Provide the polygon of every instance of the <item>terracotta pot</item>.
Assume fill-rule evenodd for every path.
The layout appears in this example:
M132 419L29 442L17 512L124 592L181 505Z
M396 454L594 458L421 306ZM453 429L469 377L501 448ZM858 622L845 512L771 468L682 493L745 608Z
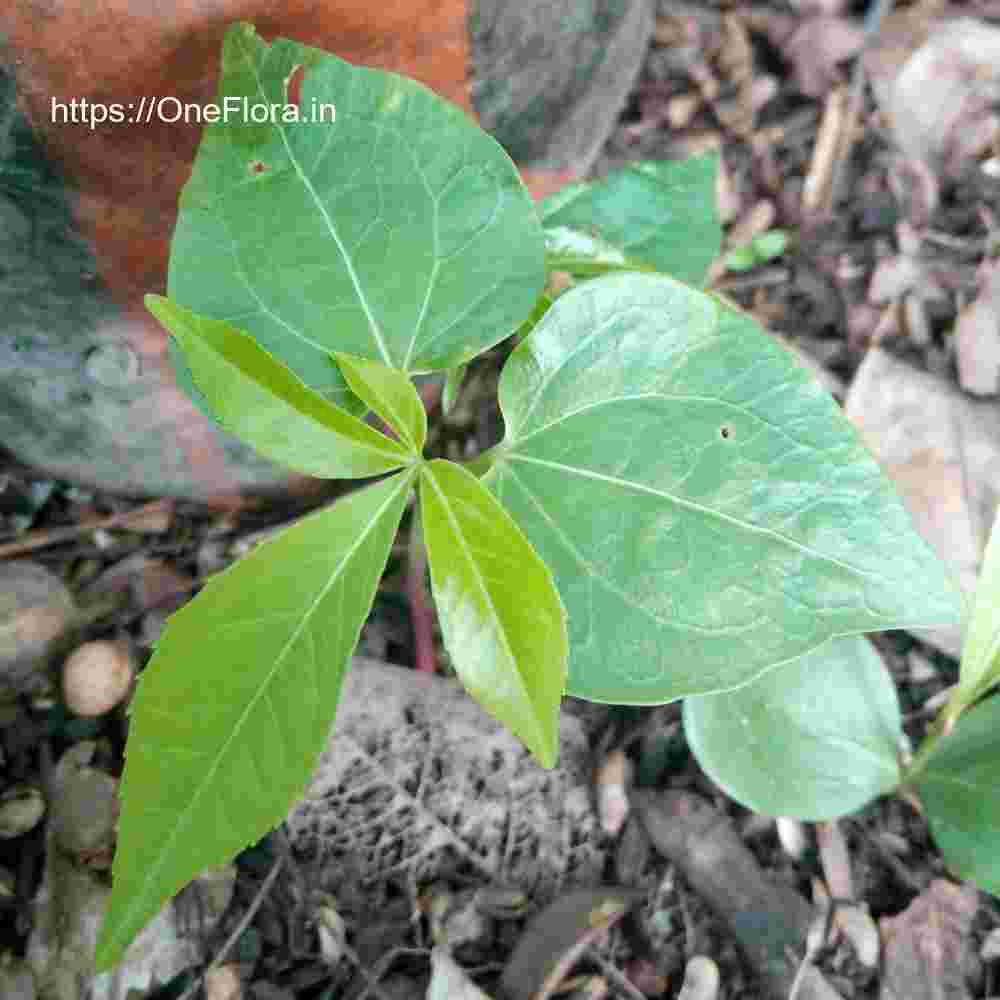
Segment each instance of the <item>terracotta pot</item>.
M290 476L211 427L175 386L166 355L166 335L140 305L145 292L163 292L177 201L200 138L200 127L186 123L108 124L94 128L53 119L53 102L134 103L142 97L174 97L185 103L214 100L221 40L229 23L250 20L264 37L284 36L329 50L349 61L405 73L467 109L465 0L390 0L377 4L353 0L162 0L155 4L121 0L32 0L0 8L0 38L6 37L0 80L0 341L0 441L21 458L55 476L117 492L209 499L281 489L308 490L312 481Z

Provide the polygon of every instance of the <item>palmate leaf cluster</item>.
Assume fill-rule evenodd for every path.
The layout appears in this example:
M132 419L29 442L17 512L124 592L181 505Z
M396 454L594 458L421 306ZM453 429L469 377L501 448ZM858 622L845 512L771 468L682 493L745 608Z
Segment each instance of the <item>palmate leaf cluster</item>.
M881 629L943 625L960 619L961 600L936 557L916 534L896 494L833 401L792 356L739 310L699 288L722 240L714 210L716 158L637 165L600 183L575 185L536 209L506 153L461 112L409 79L361 68L287 40L264 43L249 25L235 25L224 44L219 97L286 103L288 82L302 66L299 106L334 102L336 123L223 121L207 128L179 209L166 296L146 300L168 332L180 383L211 418L278 463L316 477L376 480L299 522L217 575L169 623L133 699L112 899L99 942L98 965L108 968L164 901L207 867L222 863L280 822L304 787L334 721L341 685L404 513L416 495L443 640L468 693L517 734L543 766L557 763L561 696L646 706L687 697L684 722L705 768L738 799L765 811L816 818L847 812L900 784L901 727L892 682L860 634ZM506 436L486 458L468 466L424 458L426 415L410 376L445 370L452 399L464 364L516 332L521 339L504 366L498 390ZM940 804L939 837L953 845L957 865L981 875L966 803L947 778L982 744L946 742L922 772L921 792ZM967 687L976 698L997 678L986 625L975 643L983 667ZM554 269L572 274L576 285L553 301L543 290ZM969 717L988 730L987 707ZM362 418L374 412L391 434ZM986 782L997 766L977 763Z

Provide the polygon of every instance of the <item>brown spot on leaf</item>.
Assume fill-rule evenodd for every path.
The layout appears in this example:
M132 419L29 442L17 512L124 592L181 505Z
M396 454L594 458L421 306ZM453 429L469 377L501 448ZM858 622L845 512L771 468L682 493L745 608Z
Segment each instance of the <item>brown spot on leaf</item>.
M305 68L301 65L297 65L291 72L285 81L286 99L288 104L300 107L301 86L305 75Z

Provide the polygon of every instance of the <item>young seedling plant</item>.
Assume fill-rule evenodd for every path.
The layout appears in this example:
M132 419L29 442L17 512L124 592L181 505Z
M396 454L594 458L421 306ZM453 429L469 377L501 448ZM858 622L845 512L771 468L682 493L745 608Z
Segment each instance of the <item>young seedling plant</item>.
M467 692L522 739L543 768L556 766L561 696L630 705L656 705L682 698L688 738L703 767L736 799L762 812L817 820L841 815L904 785L920 797L940 847L955 872L1000 893L1000 701L981 699L1000 679L1000 637L994 605L1000 590L1000 543L992 542L956 691L924 746L908 755L892 681L861 633L887 629L952 625L962 620L962 599L834 399L746 314L700 287L722 241L714 210L717 158L634 165L600 183L573 185L536 208L504 150L460 111L412 80L356 66L289 40L264 41L240 23L224 39L219 100L301 107L303 120L230 118L206 127L173 234L167 297L149 296L148 307L168 330L178 378L205 413L264 455L309 476L374 481L290 527L208 581L199 595L170 619L132 703L112 895L98 943L97 968L108 969L166 900L206 868L223 863L278 824L304 789L331 730L343 681L405 510L416 492L433 596L448 657ZM426 414L410 376L445 371L451 397L466 363L519 331L498 383L504 439L468 465L424 457ZM568 272L576 283L554 299L544 292L551 272ZM334 103L336 121L317 125L307 117L313 104ZM393 432L390 437L362 418L367 410Z

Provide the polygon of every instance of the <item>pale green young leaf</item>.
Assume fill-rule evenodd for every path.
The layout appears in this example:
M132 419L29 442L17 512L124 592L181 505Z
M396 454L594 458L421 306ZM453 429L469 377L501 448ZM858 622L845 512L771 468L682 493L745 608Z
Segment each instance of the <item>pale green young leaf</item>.
M515 343L518 343L531 333L534 328L541 320L554 301L553 297L546 293L543 293L536 302L530 314L520 326L515 336Z
M974 603L961 657L959 687L952 698L963 705L970 704L1000 681L1000 517L996 517L986 549L977 585Z
M957 875L996 895L1000 895L1000 698L992 697L961 716L951 733L942 739L915 780L916 791L924 805L934 839L948 865Z
M410 378L403 373L376 362L338 352L334 355L350 388L361 399L396 432L402 442L413 455L419 457L426 441L427 425L426 410Z
M774 228L759 235L753 239L752 244L755 253L762 262L771 261L781 256L788 247L789 237L786 231Z
M301 795L334 720L342 682L396 534L416 471L410 471L348 495L334 506L308 516L211 579L195 599L170 618L154 656L142 674L134 701L121 794L122 809L113 873L113 890L98 944L96 965L103 970L117 962L130 941L173 895L205 869L223 863L283 820L291 803Z
M587 281L562 295L506 362L498 390L507 431L485 480L551 568L569 617L571 656L567 693L605 703L656 704L689 695L731 689L838 636L883 629L951 624L961 619L962 598L939 559L916 533L901 501L836 403L792 356L743 313L663 275L621 274Z
M639 262L697 287L704 283L710 263L719 255L723 235L716 211L716 178L719 160L717 153L676 161L651 161L632 164L598 181L569 185L541 203L542 222L547 231L561 226L596 238L591 248L596 263L608 260L607 247L617 249L625 260Z
M551 271L562 271L574 276L587 278L620 271L655 271L654 267L629 258L617 247L596 236L563 226L545 228L546 246L546 266Z
M567 650L565 614L550 572L511 518L473 475L453 463L437 460L423 466L420 476L420 503L433 592L446 648L460 679L472 696L523 741L544 767L554 767L558 757L559 709L565 683Z
M291 370L267 353L251 337L227 323L200 316L164 297L149 295L144 299L147 307L170 332L183 353L195 383L219 424L267 457L305 474L325 478L364 478L400 468L413 458L406 448L331 403L303 383Z
M535 303L544 281L544 240L533 202L508 154L461 110L412 80L378 70L352 66L336 57L286 39L265 43L248 23L231 27L224 42L218 104L288 105L287 82L300 66L299 122L282 114L253 117L235 113L206 127L189 182L184 189L170 256L169 296L200 313L238 324L315 389L324 393L343 382L329 354L337 349L409 372L443 369L463 363L513 333ZM335 108L335 122L313 120L327 105Z
M879 655L866 638L855 636L833 640L733 691L686 698L682 709L687 742L704 770L729 796L758 813L775 816L792 816L816 822L847 814L899 785L899 756L903 739L896 689Z

